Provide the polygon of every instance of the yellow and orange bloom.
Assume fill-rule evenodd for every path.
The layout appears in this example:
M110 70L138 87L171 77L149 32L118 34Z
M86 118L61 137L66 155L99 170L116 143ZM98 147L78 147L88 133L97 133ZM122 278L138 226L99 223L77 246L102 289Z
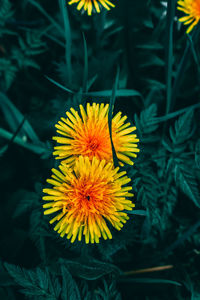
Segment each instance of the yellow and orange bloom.
M86 13L90 16L91 15L93 11L97 11L95 12L100 13L102 7L103 7L108 10L110 10L111 7L115 7L115 6L111 1L107 0L71 0L67 3L70 5L76 3L78 4L77 7L78 10L84 9L83 10L88 12Z
M80 113L71 108L71 112L66 112L67 118L63 118L55 125L60 136L53 137L60 146L55 146L53 154L56 156L56 159L61 159L63 164L68 164L71 168L73 166L80 155L87 157L91 160L95 157L100 160L104 159L108 162L113 162L112 151L108 123L108 118L109 104L98 104L94 103L92 104L87 103L86 110L80 104ZM137 143L139 142L137 135L132 133L136 130L136 127L126 122L127 116L122 116L122 112L118 112L112 119L112 138L117 157L118 157L120 164L126 163L130 165L134 164L131 158L136 158L139 151Z
M114 168L112 163L108 163L104 160L99 161L97 158L93 157L92 161L87 157L79 156L73 169L66 165L59 165L60 170L52 169L52 178L47 180L54 188L43 189L43 193L48 194L42 198L49 203L43 205L45 215L55 213L56 215L49 223L57 222L54 230L58 232L61 237L65 236L73 242L77 239L81 241L83 235L86 243L98 243L101 236L105 239L111 239L112 235L107 225L106 220L116 229L120 230L129 218L127 214L123 210L132 210L135 205L128 198L134 196L130 191L132 187L126 185L131 181L126 175L125 171L119 173L119 168Z
M184 23L184 25L189 25L188 29L187 29L186 33L190 33L195 26L196 26L200 19L200 0L179 0L178 3L177 9L184 12L187 15L185 16L180 18L179 21Z

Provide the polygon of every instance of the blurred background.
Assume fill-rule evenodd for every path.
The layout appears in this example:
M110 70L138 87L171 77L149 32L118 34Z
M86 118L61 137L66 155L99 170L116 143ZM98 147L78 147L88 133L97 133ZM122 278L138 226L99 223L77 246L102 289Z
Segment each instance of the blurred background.
M136 299L140 300L189 299L200 300L200 193L199 189L200 169L200 104L199 100L200 84L199 44L200 38L198 24L189 36L185 32L186 28L177 19L183 15L176 9L177 1L144 0L140 1L126 0L111 1L116 5L109 11L102 9L100 14L90 16L76 9L76 5L69 6L65 0L47 1L25 0L0 0L0 175L1 186L0 207L0 299L22 299L105 300ZM42 191L51 173L51 168L58 165L52 155L54 143L52 137L56 131L54 125L71 106L77 109L79 104L88 102L109 103L117 73L119 69L114 112L122 111L137 128L141 150L133 167L128 168L128 174L132 179L134 193L135 213L130 215L130 219L120 232L112 229L113 239L108 241L101 240L98 245L87 245L83 242L71 243L54 232L48 217L43 215Z

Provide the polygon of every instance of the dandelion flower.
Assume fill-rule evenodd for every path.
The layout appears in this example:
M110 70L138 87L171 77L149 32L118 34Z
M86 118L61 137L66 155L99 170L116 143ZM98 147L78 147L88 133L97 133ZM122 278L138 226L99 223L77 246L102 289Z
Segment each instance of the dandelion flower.
M101 236L105 239L111 239L112 235L107 225L106 220L116 229L120 230L129 218L123 210L131 210L135 205L126 198L134 196L129 191L133 188L130 186L123 186L131 181L126 175L126 171L118 172L119 168L113 168L113 163L108 163L104 160L100 161L94 157L91 162L88 157L80 156L72 170L66 165L59 165L60 171L52 168L52 178L46 181L54 187L42 190L49 196L44 196L42 200L51 201L43 205L45 209L44 214L46 215L54 213L58 214L50 221L51 224L57 221L54 230L58 232L62 238L65 234L72 243L77 239L81 241L83 235L85 238L85 242L98 243Z
M66 112L67 118L63 118L55 125L57 129L57 132L63 136L52 137L61 145L55 147L54 155L57 156L56 159L62 159L62 163L73 166L76 160L80 155L84 156L88 156L91 160L94 156L100 160L104 159L108 161L112 162L112 151L108 123L108 116L109 104L99 104L93 103L91 106L88 102L85 110L81 104L80 107L80 114L71 107L71 112ZM122 165L125 163L133 165L131 158L136 158L139 151L137 144L139 141L136 134L131 133L136 130L136 126L130 126L130 123L125 123L127 116L122 116L121 112L119 112L112 118L112 136L113 142L117 156Z
M67 3L70 5L76 3L78 3L77 8L79 10L84 9L82 10L87 11L87 14L90 15L92 14L92 11L97 11L95 12L100 13L101 9L101 7L103 7L108 10L110 10L110 7L115 7L115 5L111 2L108 0L72 0Z
M182 11L187 15L185 16L180 18L179 21L184 23L184 25L190 25L187 30L186 33L190 33L194 27L195 26L196 26L200 19L200 0L179 0L177 9Z

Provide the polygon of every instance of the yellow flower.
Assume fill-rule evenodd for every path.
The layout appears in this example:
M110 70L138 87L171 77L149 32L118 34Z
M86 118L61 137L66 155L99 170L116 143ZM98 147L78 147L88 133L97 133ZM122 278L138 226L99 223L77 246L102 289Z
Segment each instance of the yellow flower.
M75 165L73 170L66 165L59 165L61 172L52 168L52 179L48 179L47 182L53 185L53 188L42 190L49 196L44 196L43 200L51 202L43 205L45 209L44 214L46 215L54 213L59 213L49 223L58 222L54 228L61 236L67 235L67 237L73 243L77 237L80 242L85 235L85 242L98 243L101 236L105 239L111 239L112 235L107 225L105 220L108 220L113 227L120 230L129 218L123 210L131 210L135 205L126 198L134 195L129 192L133 187L124 185L131 181L126 175L126 171L118 172L120 168L113 168L113 163L108 163L104 160L100 161L94 157L91 162L88 157L80 156Z
M67 3L70 5L76 3L78 3L77 8L79 10L83 9L83 10L87 11L87 14L90 15L91 15L94 7L94 11L95 9L97 13L101 13L100 12L102 6L108 10L110 10L110 7L115 7L115 5L108 0L72 0Z
M188 16L181 17L179 20L179 21L184 23L184 25L190 25L187 30L186 33L190 33L194 27L199 22L200 18L200 0L179 0L177 9L183 11Z
M81 104L80 109L81 118L78 112L71 108L71 113L66 111L67 118L63 118L55 125L58 133L62 135L62 137L55 136L52 138L62 145L55 147L53 154L57 156L56 159L62 159L62 163L72 166L81 154L83 156L88 156L91 160L94 156L100 160L104 159L108 161L112 162L112 150L108 125L108 116L109 104L100 104L93 103L91 106L88 102L85 110ZM136 153L140 150L136 147L139 140L136 134L131 133L136 130L135 126L130 127L130 123L125 123L127 116L122 116L121 112L119 112L112 118L112 138L116 153L119 160L128 164L133 165L131 158L137 157Z

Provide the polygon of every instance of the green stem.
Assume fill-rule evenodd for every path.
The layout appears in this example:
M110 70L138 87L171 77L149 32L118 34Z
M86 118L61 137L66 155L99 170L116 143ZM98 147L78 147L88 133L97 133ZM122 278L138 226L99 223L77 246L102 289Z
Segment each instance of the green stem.
M23 139L16 136L15 136L13 141L13 134L1 128L0 129L0 137L7 139L7 140L11 141L11 140L17 144L39 155L44 154L45 151L48 151L43 147L38 145L34 145L27 142L23 141Z
M65 57L67 69L67 71L68 79L67 77L68 82L71 82L72 76L71 56L71 47L72 43L71 34L71 30L69 20L68 12L66 4L66 0L59 0L59 3L61 11L63 18L64 25L64 29L65 35L64 33L65 39Z
M173 86L172 93L171 101L173 105L173 107L171 107L172 110L175 104L176 98L178 94L180 86L182 82L184 73L185 73L187 66L187 62L189 61L189 57L192 51L191 43L188 41L187 40L187 45L185 49L181 60L178 66ZM192 34L193 44L196 41L198 36L199 36L200 26L196 28L195 28L193 33Z
M167 93L166 110L166 114L168 114L170 112L172 104L172 96L171 98L172 92L172 76L173 56L173 27L175 11L175 0L168 0L167 13L167 44L166 63L167 67L166 74L166 85Z

